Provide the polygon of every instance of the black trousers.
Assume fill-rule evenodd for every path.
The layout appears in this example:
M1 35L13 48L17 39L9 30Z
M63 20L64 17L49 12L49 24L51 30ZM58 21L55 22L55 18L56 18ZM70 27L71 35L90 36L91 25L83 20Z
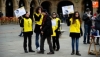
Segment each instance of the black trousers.
M27 32L28 33L24 33L24 39L23 46L24 50L27 50L27 38L28 40L28 47L29 51L33 49L32 48L31 44L32 46L31 42L32 34Z
M52 37L53 44L53 48L55 51L56 47L58 51L60 48L59 40L60 32L58 31L57 30L56 35L55 37Z
M88 29L87 41L87 43L90 43L90 38L91 26L89 26Z
M49 47L50 52L54 52L53 49L51 41L51 36L48 36L42 35L42 37L40 41L40 51L43 52L44 52L44 44L46 37L47 39L47 40Z

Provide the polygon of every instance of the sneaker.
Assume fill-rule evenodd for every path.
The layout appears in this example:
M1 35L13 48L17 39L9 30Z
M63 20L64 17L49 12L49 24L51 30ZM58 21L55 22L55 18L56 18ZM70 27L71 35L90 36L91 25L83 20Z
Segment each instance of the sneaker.
M40 47L39 48L38 46L37 51L40 51Z

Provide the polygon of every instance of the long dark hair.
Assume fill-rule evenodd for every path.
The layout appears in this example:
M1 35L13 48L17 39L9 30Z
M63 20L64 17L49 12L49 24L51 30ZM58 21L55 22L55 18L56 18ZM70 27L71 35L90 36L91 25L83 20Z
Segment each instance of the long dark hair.
M75 23L76 19L79 19L81 25L82 22L82 18L81 20L80 15L78 11L75 11L72 17L73 21L72 22L73 25ZM78 13L78 17L76 17L76 13Z
M41 7L41 12L43 10L42 6L39 6L37 7L35 12L38 13L40 12L38 11Z

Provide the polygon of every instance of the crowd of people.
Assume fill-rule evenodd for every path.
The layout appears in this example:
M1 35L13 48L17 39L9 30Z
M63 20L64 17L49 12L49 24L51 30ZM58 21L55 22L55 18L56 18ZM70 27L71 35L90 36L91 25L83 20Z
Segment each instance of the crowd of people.
M22 33L24 37L23 47L25 52L25 53L29 53L28 52L29 49L29 52L34 52L36 51L32 50L32 44L31 46L32 39L32 35L34 31L35 35L35 44L37 51L38 54L44 54L45 49L44 48L45 39L47 39L47 44L48 42L50 52L46 53L49 54L55 54L54 50L55 51L59 51L60 49L60 44L59 40L61 32L61 28L60 26L61 20L56 12L54 12L50 15L49 13L48 15L48 12L40 6L39 6L34 13L34 16L33 14L35 21L35 26L33 29L33 22L31 18L28 16L30 15L29 12L25 12L27 13L22 17L19 17L20 21L20 26L22 30L20 35L19 35L20 37ZM68 17L66 20L67 25L71 28L70 29L69 35L71 38L72 51L71 55L77 54L75 55L81 56L81 54L79 52L79 40L82 35L83 37L82 25L82 21L84 21L84 35L83 39L84 38L83 42L84 44L88 44L90 43L91 27L93 24L91 23L95 23L91 21L95 20L94 19L94 17L96 21L94 21L99 23L96 24L100 23L100 22L97 22L100 21L99 18L100 20L100 16L99 13L97 17L95 17L91 15L91 12L88 8L87 11L83 14L83 18L81 18L79 12L77 11L74 12L71 17L68 15L69 19ZM100 26L98 25L94 27L97 29L100 30ZM97 38L96 44L99 44L99 38ZM27 51L27 38L28 40L28 48L29 46L28 50ZM76 50L75 47L75 41L76 43ZM86 41L87 38L87 43ZM40 38L40 42L39 40Z

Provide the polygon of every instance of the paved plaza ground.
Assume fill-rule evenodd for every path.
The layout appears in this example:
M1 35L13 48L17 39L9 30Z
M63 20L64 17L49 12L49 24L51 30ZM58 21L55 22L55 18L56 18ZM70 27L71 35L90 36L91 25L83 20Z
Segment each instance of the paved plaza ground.
M71 38L69 36L69 26L68 28L66 24L65 23L62 27L65 31L62 35L60 39L60 45L61 47L59 51L55 51L55 54L53 55L47 55L47 52L49 52L49 48L46 40L45 43L45 50L46 48L45 54L37 54L37 52L33 53L24 53L23 46L23 37L21 37L17 36L19 35L20 31L21 30L19 25L11 24L7 25L0 25L0 57L78 57L77 55L70 55L71 53ZM97 56L93 55L88 55L88 50L89 44L83 44L83 37L81 37L80 39L79 46L80 44L79 49L79 50L82 56L79 57L95 57ZM36 52L35 43L35 34L33 34L32 39L32 46L33 50L35 50ZM100 47L98 44L97 49ZM99 57L100 57L100 55L98 56Z

